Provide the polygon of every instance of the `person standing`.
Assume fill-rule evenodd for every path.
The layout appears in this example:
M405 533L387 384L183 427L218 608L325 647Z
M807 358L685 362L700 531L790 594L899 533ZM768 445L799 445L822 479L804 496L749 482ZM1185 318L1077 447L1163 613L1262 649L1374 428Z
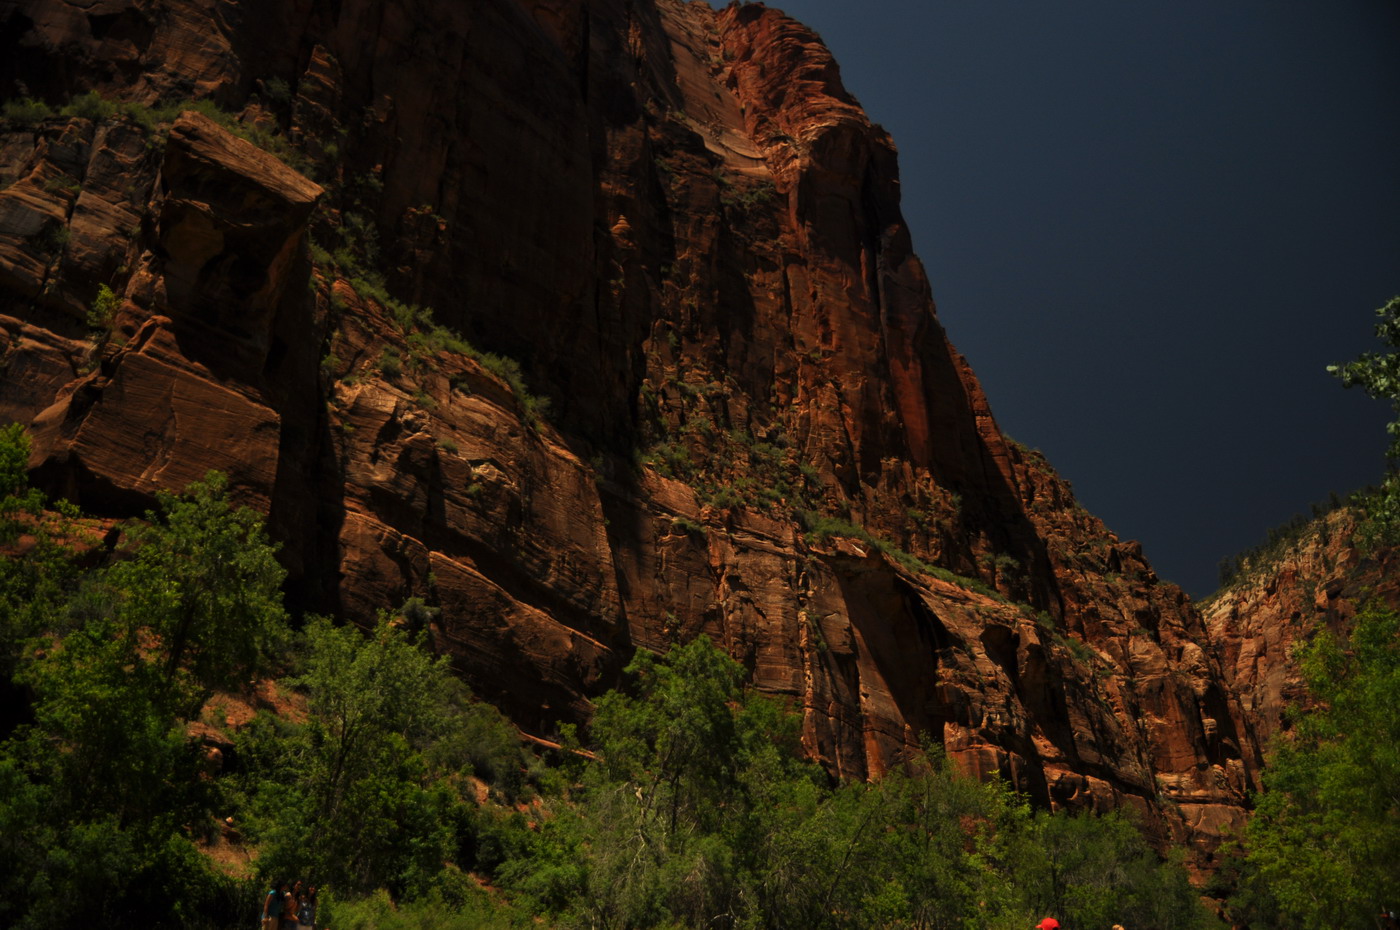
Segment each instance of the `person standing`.
M297 915L301 896L302 882L298 879L285 894L279 930L296 930L298 920Z
M297 914L298 924L298 930L314 930L315 925L317 902L317 890L316 886L310 886L301 897Z
M260 923L262 930L280 930L280 919L283 911L284 897L288 890L285 883L278 884L274 883L265 896L263 902L260 918Z

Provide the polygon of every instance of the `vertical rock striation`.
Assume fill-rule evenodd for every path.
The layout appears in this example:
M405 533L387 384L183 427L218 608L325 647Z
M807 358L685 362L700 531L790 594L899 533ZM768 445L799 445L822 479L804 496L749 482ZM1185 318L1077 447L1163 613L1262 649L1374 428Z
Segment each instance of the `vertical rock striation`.
M7 122L0 133L0 323L10 336L0 400L3 416L34 424L34 469L51 487L113 516L138 512L154 493L218 468L272 518L299 605L364 621L415 596L438 608L431 630L475 688L534 731L583 717L632 652L707 633L747 666L756 685L801 709L808 750L835 773L876 776L929 736L972 772L1001 775L1046 805L1137 808L1160 838L1191 842L1205 868L1224 827L1237 822L1258 761L1254 737L1195 607L1079 505L1042 457L1003 437L970 368L945 337L900 212L895 146L842 87L836 63L814 33L774 9L661 0L276 0L11 1L0 8L0 96L38 95L55 107L90 89L131 105L116 112ZM281 156L263 151L195 112L153 129L152 106L176 100L211 101ZM83 319L103 283L122 298L110 326L90 333ZM552 403L545 417L524 386Z

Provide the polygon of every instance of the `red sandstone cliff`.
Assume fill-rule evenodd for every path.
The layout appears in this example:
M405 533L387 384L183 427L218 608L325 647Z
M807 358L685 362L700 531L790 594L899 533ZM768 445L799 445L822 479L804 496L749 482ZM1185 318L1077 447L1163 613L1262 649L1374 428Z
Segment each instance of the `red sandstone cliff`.
M0 95L39 95L55 108L88 89L139 106L0 126L0 322L8 336L0 415L34 425L34 473L51 488L109 515L139 512L154 492L221 468L282 540L295 603L362 621L415 595L441 608L433 633L475 687L531 730L583 715L632 652L707 632L750 668L756 685L801 707L809 750L837 773L876 775L928 732L970 771L1001 773L1042 802L1141 809L1160 836L1192 841L1204 866L1223 826L1239 820L1258 751L1196 609L1078 503L1044 460L1001 436L973 374L945 337L900 214L895 147L842 87L835 62L813 33L773 9L660 0L342 0L101 0L10 0L0 5ZM282 157L240 140L198 113L161 124L150 108L180 98L213 101ZM84 321L102 284L122 298L110 326L90 332ZM552 402L541 418L508 367L484 352L518 359L530 390ZM409 305L471 341L469 352Z
M1394 552L1381 546L1369 552L1356 542L1357 516L1353 509L1339 509L1313 521L1269 558L1256 557L1231 583L1200 606L1223 667L1263 747L1289 725L1283 713L1290 705L1307 704L1308 695L1292 655L1293 647L1322 627L1345 634L1359 609L1372 597L1390 605L1400 604L1400 577Z

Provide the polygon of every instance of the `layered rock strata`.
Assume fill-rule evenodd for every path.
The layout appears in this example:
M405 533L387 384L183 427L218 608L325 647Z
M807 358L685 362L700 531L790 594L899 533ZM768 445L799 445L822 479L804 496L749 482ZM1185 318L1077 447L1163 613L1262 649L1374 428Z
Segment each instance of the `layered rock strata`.
M36 94L55 108L94 89L124 109L7 122L0 137L0 323L9 333L0 414L33 425L35 474L51 488L113 517L140 512L155 492L221 468L243 499L266 510L291 572L294 603L362 622L415 596L438 608L432 634L475 688L536 733L586 713L632 652L707 633L749 668L755 685L800 708L808 750L841 776L877 776L929 735L971 772L1002 775L1043 804L1138 809L1161 840L1190 841L1204 868L1224 827L1239 821L1258 752L1199 616L1178 588L1159 582L1136 544L1122 542L1082 509L1042 457L1003 437L972 372L945 337L900 213L895 147L843 88L835 61L813 33L774 9L659 0L480 0L476 2L15 0L0 7L0 95ZM160 108L179 100L220 107L228 125L282 153L276 158L191 110L166 123ZM87 326L101 285L120 299L114 315Z

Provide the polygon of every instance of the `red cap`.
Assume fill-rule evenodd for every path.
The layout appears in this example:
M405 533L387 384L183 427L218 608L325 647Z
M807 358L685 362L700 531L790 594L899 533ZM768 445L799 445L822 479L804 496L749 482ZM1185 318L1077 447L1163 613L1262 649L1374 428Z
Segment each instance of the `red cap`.
M1054 918L1046 917L1037 926L1037 930L1059 930L1060 925Z

